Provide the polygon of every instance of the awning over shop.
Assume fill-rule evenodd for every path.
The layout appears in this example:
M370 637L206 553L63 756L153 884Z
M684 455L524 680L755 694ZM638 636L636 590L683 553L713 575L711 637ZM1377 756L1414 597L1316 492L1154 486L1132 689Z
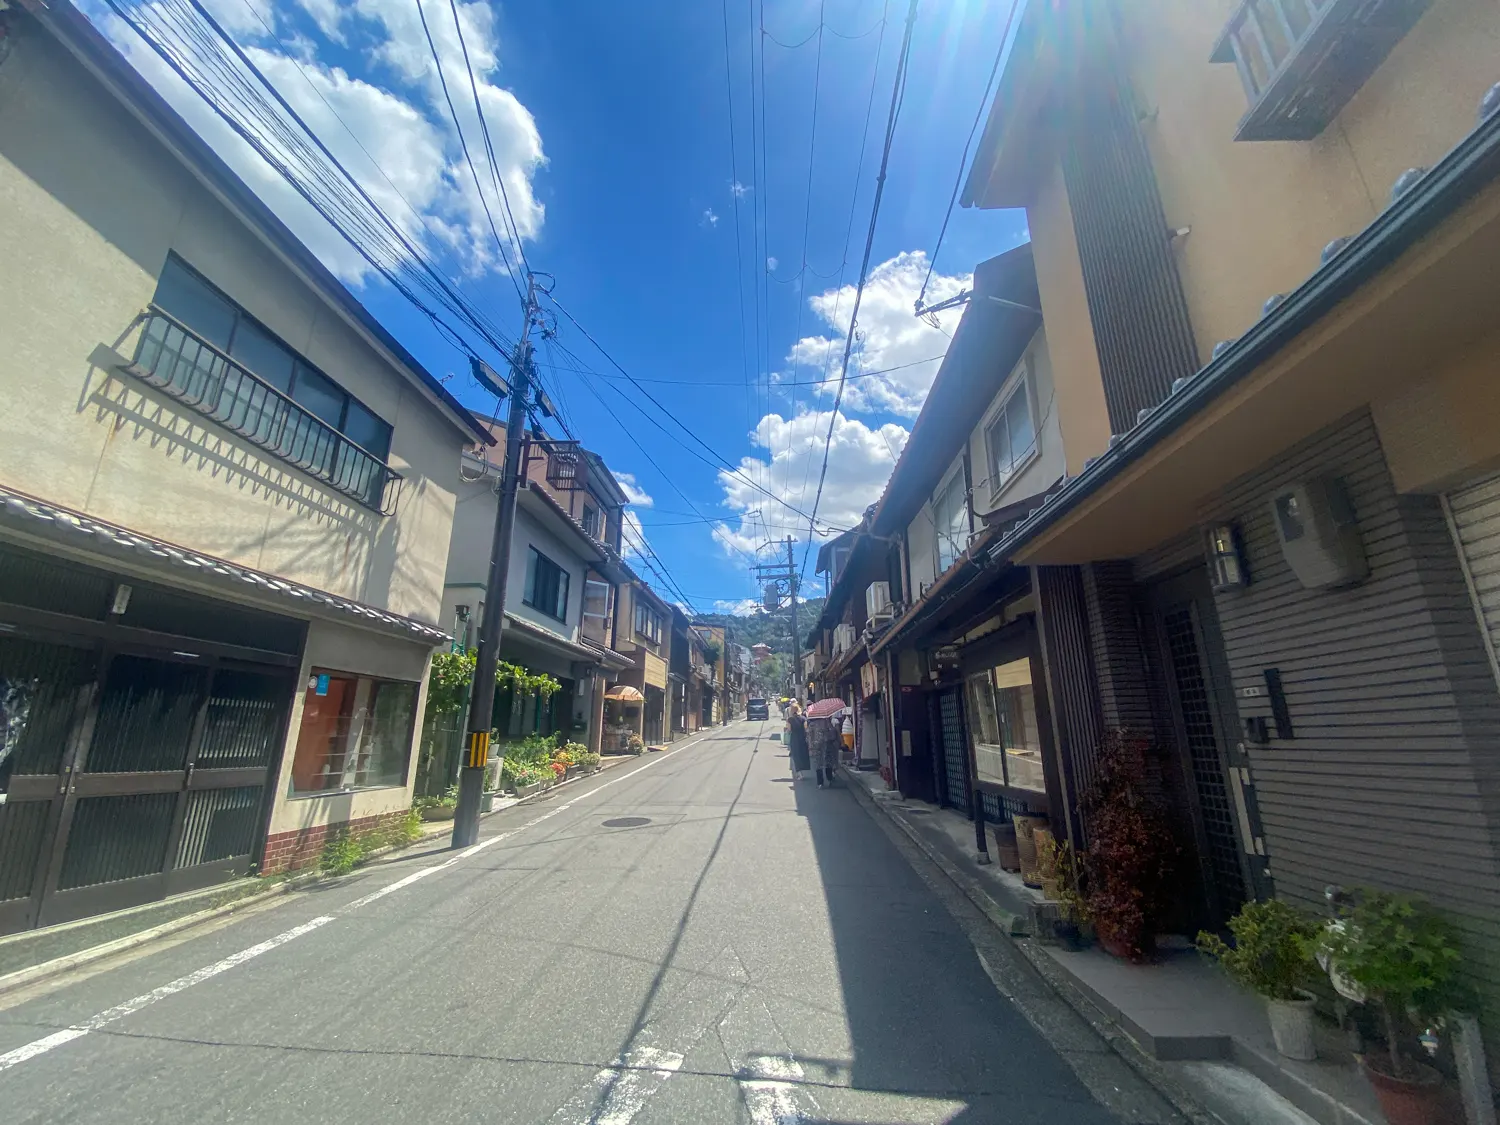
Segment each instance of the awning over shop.
M621 702L639 703L644 702L645 697L639 689L628 685L618 685L608 691L605 696L606 700Z

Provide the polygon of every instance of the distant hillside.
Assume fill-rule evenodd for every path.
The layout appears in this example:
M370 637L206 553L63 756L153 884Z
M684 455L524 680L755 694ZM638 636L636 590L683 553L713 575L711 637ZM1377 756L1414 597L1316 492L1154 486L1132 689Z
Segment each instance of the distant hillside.
M748 647L765 642L774 652L790 655L790 643L786 610L782 610L771 616L762 611L746 616L723 614L697 614L693 621L700 623L726 626L732 642ZM797 624L804 641L813 623L822 612L826 598L819 597L798 603Z

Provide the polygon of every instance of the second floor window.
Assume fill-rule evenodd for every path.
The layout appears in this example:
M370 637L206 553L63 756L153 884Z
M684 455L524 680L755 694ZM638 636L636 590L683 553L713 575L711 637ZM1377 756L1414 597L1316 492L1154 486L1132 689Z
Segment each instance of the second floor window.
M582 525L586 533L596 540L602 541L603 535L603 523L599 509L591 504L585 503L583 507L582 520Z
M960 470L954 474L945 488L934 500L933 511L937 543L937 574L943 574L967 547L969 534L969 514L964 472Z
M389 459L391 427L325 375L315 369L178 258L169 255L157 286L153 304L198 336L234 359L243 367L383 462Z
M662 617L646 603L638 600L635 605L635 632L636 636L649 642L654 645L660 643L662 631Z
M525 590L523 598L524 603L561 622L566 622L570 579L569 572L538 551L534 546L529 551Z
M987 425L985 432L990 478L991 493L997 493L1006 487L1016 472L1030 460L1036 450L1036 437L1026 380L1022 378L1000 410Z
M581 624L586 634L602 642L608 639L608 623L613 605L613 588L609 583L593 579L586 579L584 586L584 594Z

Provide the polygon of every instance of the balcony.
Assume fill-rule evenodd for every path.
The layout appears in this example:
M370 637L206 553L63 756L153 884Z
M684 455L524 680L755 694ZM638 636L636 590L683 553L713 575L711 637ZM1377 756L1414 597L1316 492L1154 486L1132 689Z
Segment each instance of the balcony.
M146 315L132 364L125 370L218 424L366 507L387 515L392 513L402 477L369 452L155 306Z
M1235 64L1250 105L1236 132L1236 140L1310 140L1320 134L1408 32L1429 5L1430 0L1243 0L1214 47L1211 62Z

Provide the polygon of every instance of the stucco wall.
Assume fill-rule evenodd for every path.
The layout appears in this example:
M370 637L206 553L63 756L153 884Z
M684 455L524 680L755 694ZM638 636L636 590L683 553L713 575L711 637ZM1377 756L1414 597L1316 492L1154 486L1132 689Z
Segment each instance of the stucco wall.
M1040 180L1035 199L1026 208L1039 289L1045 321L1054 328L1047 342L1049 368L1054 382L1056 422L1063 443L1067 471L1073 475L1080 474L1087 459L1107 449L1110 431L1096 342L1093 332L1074 227L1060 164L1055 161Z
M437 620L453 505L450 477L464 438L459 429L227 209L53 41L28 28L0 71L0 309L0 385L7 403L6 441L0 443L0 480L12 487L176 543L419 618ZM391 465L406 477L395 517L383 517L353 502L127 376L112 374L101 349L132 355L136 318L150 300L169 250L175 250L264 324L393 426Z
M274 802L269 835L364 818L409 808L416 761L416 746L428 687L427 673L431 651L428 647L315 620L310 625L288 726L288 737L279 773L273 784ZM406 778L403 785L360 790L352 793L290 797L292 770L309 674L314 667L421 683Z
M1363 229L1386 204L1393 181L1408 167L1431 165L1472 128L1481 96L1497 79L1495 59L1500 56L1500 8L1490 0L1447 0L1433 5L1328 128L1315 140L1303 142L1235 142L1234 133L1248 103L1233 64L1209 64L1210 51L1239 0L1160 0L1152 5L1116 3L1135 91L1142 111L1151 116L1142 126L1157 175L1169 229L1191 228L1176 248L1200 357L1207 359L1215 341L1237 337L1255 322L1266 297L1295 288L1315 269L1324 244Z
M1066 461L1056 407L1056 393L1045 331L1039 329L1018 363L987 407L970 436L970 460L973 467L972 508L977 517L1041 491L1066 473ZM986 431L1000 409L1008 403L1013 393L1026 393L1030 400L1031 415L1036 436L1036 456L997 489L992 481ZM1029 372L1029 385L1025 392L1017 391L1018 383Z

